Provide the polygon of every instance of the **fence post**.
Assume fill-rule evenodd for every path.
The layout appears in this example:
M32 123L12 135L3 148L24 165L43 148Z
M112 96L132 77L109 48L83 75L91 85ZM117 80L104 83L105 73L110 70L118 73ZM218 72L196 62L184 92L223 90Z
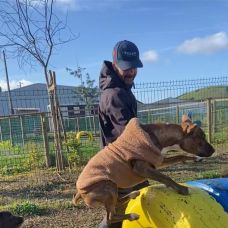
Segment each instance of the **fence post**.
M180 123L179 120L179 105L177 105L176 108L176 123L179 124Z
M23 120L23 116L20 115L19 119L20 118L21 131L22 139L22 144L24 147L25 142L24 137L24 131Z
M75 131L79 131L78 132L81 130L80 129L79 123L80 123L78 116L77 118L76 116L76 122L77 122L75 126ZM76 126L77 126L77 130L76 130Z
M95 117L95 113L93 116L93 131L96 136L96 126Z
M2 129L0 124L0 140L3 141L2 133Z
M41 120L41 124L42 132L44 147L45 153L46 167L49 168L50 166L49 151L48 138L47 131L47 127L45 118L45 114L43 113L42 112L40 116Z
M216 130L216 101L214 98L212 101L212 135L214 135Z
M208 98L207 101L207 116L208 132L208 142L211 143L212 139L211 141L212 137L212 109L211 98Z
M8 119L9 127L9 135L10 133L9 138L10 136L10 141L11 145L13 145L13 141L12 132L12 124L10 115Z

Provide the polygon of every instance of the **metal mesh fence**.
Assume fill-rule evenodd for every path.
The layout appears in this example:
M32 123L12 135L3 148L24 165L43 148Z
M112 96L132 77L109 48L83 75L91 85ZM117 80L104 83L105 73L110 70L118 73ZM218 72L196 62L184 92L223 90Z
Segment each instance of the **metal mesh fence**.
M0 124L1 130L0 134L1 139L0 144L0 174L11 174L18 173L31 170L36 168L40 168L44 166L45 162L45 151L43 139L42 118L41 114L36 115L16 115L8 117L4 117L0 118Z
M227 151L228 147L228 77L213 78L194 80L162 82L158 83L137 84L133 90L138 102L138 116L143 123L153 123L162 122L179 123L183 113L187 113L192 116L193 121L197 121L205 131L209 139L218 151ZM51 166L55 167L55 150L52 121L50 113L47 90L45 84L39 83L11 91L14 114L10 115L7 92L0 92L0 174L5 175L38 169L46 169L48 159ZM94 154L99 150L99 125L97 112L99 96L91 108L86 108L86 104L83 101L83 96L76 87L66 86L57 86L58 96L63 119L64 127L67 135L73 134L73 139L79 131L85 131L93 134L93 140L89 140L88 135L82 135L79 145L72 140L72 146L70 151L66 149L66 145L63 144L64 160L66 166L83 164Z
M228 77L222 77L220 78L214 78L194 80L153 83L136 85L135 94L138 100L143 102L138 104L138 115L142 122L146 123L150 122L154 123L161 122L180 123L182 114L190 114L194 122L199 123L206 133L210 142L213 143L217 150L227 150L228 130L227 128L228 124L227 116L228 102Z

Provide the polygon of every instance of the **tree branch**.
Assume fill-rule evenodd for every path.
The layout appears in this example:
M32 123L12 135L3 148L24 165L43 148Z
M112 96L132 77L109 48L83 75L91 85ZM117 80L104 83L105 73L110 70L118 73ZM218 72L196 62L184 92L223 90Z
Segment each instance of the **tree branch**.
M73 35L66 25L54 14L54 0L42 0L38 1L24 0L16 0L12 1L4 0L0 0L0 23L1 27L0 34L1 43L0 48L7 47L8 52L12 53L12 57L16 57L19 62L38 62L43 68L47 69L55 46L64 44L77 38L77 37ZM69 36L66 40L61 40L61 34L63 31L65 36L67 29L69 32Z

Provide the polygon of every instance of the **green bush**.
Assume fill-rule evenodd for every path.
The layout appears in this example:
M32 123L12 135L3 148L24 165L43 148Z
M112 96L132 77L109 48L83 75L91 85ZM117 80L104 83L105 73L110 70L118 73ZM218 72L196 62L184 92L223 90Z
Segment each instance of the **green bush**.
M28 202L24 202L20 204L14 204L16 205L12 207L12 211L16 214L23 216L34 215L40 215L45 214L46 210L47 209L43 208L42 207L35 204L31 203L27 201Z
M67 141L64 145L68 147L67 156L68 163L71 168L74 167L75 167L79 164L81 159L80 152L81 143L79 141L76 137L78 133L70 132L68 133L67 134Z
M5 175L7 176L17 174L22 172L27 171L22 165L19 165L13 166L10 164L6 164L0 169L0 173L1 175Z
M11 142L9 141L11 140L3 140L5 141L0 141L0 152L2 151L6 151L11 153L14 154L20 154L21 152L21 147L18 145L13 146Z
M16 155L13 153L11 153L13 147L8 143L10 142L5 142L1 145L8 145L9 150L5 149L6 153L8 154L0 154L0 174L3 175L12 175L27 171L33 170L41 167L44 166L44 156L43 151L42 144L30 143L25 144L24 147L23 152L25 153L21 153ZM17 146L14 147L18 148Z
M24 168L27 170L33 170L42 166L43 166L44 162L43 158L44 156L42 152L41 150L40 152L38 145L34 143L29 143L25 146L27 147L28 155L27 155L24 163L23 164Z
M96 152L97 152L97 146L93 143L95 143L95 141L91 132L85 131L82 131L78 132L71 132L67 133L67 141L64 145L68 147L67 155L68 165L71 167L69 168L76 167L83 164Z
M218 132L216 132L214 133L212 138L213 144L226 144L224 143L228 142L228 132L226 128L226 132L223 128L222 131Z

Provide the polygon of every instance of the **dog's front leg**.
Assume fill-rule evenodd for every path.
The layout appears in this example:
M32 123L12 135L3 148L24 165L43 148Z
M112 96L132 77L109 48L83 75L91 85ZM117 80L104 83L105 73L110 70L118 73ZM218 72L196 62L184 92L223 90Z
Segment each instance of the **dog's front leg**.
M166 158L165 157L162 163L159 167L159 169L167 167L172 165L177 164L182 162L183 163L187 161L196 161L196 156L191 156L181 155L177 155L172 157Z
M119 207L117 206L121 206L128 203L131 199L135 199L136 197L140 195L140 191L133 191L128 194L124 196L120 197L118 197L117 204L116 206Z
M133 162L133 171L137 173L140 176L154 180L164 184L168 187L170 187L174 189L179 193L184 195L188 195L189 193L189 189L186 187L179 184L174 181L169 177L161 173L150 165L150 164L144 161L138 160L137 160Z

